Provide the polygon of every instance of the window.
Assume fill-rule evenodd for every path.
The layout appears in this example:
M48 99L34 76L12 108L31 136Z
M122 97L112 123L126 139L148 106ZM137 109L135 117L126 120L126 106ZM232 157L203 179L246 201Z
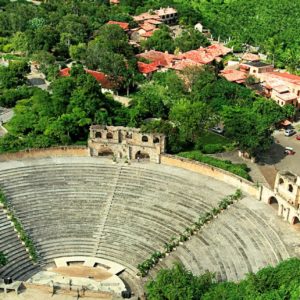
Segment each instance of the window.
M281 177L279 180L279 184L281 185L285 182L284 181Z
M288 187L289 192L293 193L291 192L293 192L293 187L290 183Z
M108 132L106 136L107 139L113 139L113 134L110 132Z
M142 142L148 142L148 137L146 136L142 136Z
M95 137L96 138L101 138L102 137L101 132L96 132Z
M126 132L126 136L124 136L128 139L132 139L132 133Z
M155 137L153 140L153 142L154 144L159 143L159 138Z

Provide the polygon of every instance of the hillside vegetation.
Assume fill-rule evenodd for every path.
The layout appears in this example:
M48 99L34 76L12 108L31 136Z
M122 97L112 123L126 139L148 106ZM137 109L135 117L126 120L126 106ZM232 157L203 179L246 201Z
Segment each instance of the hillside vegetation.
M300 60L300 1L278 0L271 0L267 1L255 0L251 1L245 0L215 0L211 1L203 0L204 1L193 0L193 6L201 13L203 20L203 24L209 28L215 37L219 36L223 39L231 38L233 40L232 44L236 49L240 49L242 44L245 43L255 46L259 46L261 51L267 54L270 61L274 60L278 67L286 67L292 71L296 71ZM177 0L181 2L187 3L190 1L184 0Z
M267 266L255 274L249 274L247 278L238 283L230 282L216 282L213 274L207 272L200 276L195 276L181 265L177 264L170 270L161 270L155 279L148 282L146 287L147 295L147 299L152 300L179 300L183 299L188 300L210 300L215 299L238 300L280 300L285 299L294 300L298 300L300 296L300 275L300 259L294 258L282 262L275 267Z

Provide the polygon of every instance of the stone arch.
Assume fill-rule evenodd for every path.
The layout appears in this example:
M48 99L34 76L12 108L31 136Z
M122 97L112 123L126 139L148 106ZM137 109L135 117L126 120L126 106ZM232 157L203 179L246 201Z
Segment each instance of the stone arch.
M158 137L154 137L153 142L155 144L160 142L159 138Z
M288 191L292 193L293 191L293 187L290 183L288 186Z
M276 198L277 197L272 196L268 199L268 204L270 204L274 209L278 210L278 204L279 206L278 201Z
M142 142L148 142L148 137L144 135L143 137L142 135Z
M102 136L101 132L96 132L95 134L95 138L101 138Z
M284 182L283 178L279 178L279 183L280 185L284 184Z
M298 217L296 216L294 216L292 220L292 224L295 225L300 226L300 221Z
M109 139L113 139L113 133L109 132L106 134L106 138Z
M106 147L101 149L98 151L98 156L113 156L114 154L114 153L111 148Z
M141 151L137 151L135 157L135 159L150 159L150 155L148 153Z

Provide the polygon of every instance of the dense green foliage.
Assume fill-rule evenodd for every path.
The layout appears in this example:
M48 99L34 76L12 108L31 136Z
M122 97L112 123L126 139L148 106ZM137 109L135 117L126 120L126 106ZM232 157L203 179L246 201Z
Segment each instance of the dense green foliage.
M238 283L228 282L216 282L212 273L205 273L200 276L195 276L181 265L176 263L172 269L160 271L155 279L148 282L146 286L147 295L147 299L152 300L209 300L215 299L238 300L280 300L285 299L294 300L298 300L300 296L300 260L296 257L279 263L276 267L269 266L262 269L255 274L249 274L245 279Z
M101 89L96 80L90 75L85 73L81 66L76 66L72 68L71 77L60 78L54 81L51 86L51 93L36 88L30 89L30 93L26 95L25 99L19 100L14 110L16 114L8 124L9 132L4 138L0 139L0 152L11 151L17 151L21 149L35 147L48 147L52 145L63 144L70 144L87 139L90 124L94 123L101 124L127 125L127 110L119 103L114 101L112 98L101 93Z
M180 34L175 38L172 37L172 33L168 26L162 25L159 30L155 31L151 37L146 40L142 42L142 47L149 50L154 49L158 51L163 51L163 52L167 51L170 53L182 51L183 52L200 48L201 46L204 47L208 46L210 44L206 37L205 38L203 34L191 27L184 29L181 34Z
M211 30L215 37L219 36L224 39L231 37L232 41L231 43L237 50L243 48L242 44L247 44L259 47L259 51L267 54L270 61L274 60L277 67L287 67L292 71L296 71L300 64L300 25L299 21L300 1L276 0L271 0L267 1L255 0L251 1L245 0L211 1L206 0L202 1L192 0L193 7L199 10L202 15L203 23ZM183 0L179 2L188 3L190 1Z
M151 82L144 84L138 92L134 95L130 112L132 126L141 126L144 119L155 118L153 122L148 122L142 126L144 131L152 131L165 133L168 137L168 151L174 153L193 148L209 153L222 151L223 147L214 142L214 146L208 146L204 150L204 143L207 130L221 122L225 127L225 136L240 149L256 156L268 149L273 141L271 134L275 126L280 121L295 114L295 109L288 105L283 108L277 105L274 101L265 99L258 96L251 90L217 77L213 66L202 69L196 68L188 68L184 70L185 82L174 72L156 73Z
M101 0L65 1L51 0L39 5L35 5L21 1L12 3L2 2L3 8L0 12L0 51L9 52L14 51L41 64L41 69L52 83L49 92L27 87L25 75L30 71L26 61L18 60L7 67L0 67L0 106L15 107L15 116L7 126L10 133L0 140L0 151L14 151L29 147L45 147L57 144L69 144L86 140L88 132L88 126L93 123L134 126L142 127L144 131L155 131L164 133L168 136L167 151L175 153L189 149L199 149L207 154L225 150L222 142L204 143L206 134L208 129L221 123L225 124L225 136L236 146L252 155L257 155L269 148L272 142L271 133L276 123L293 114L294 110L289 107L283 109L274 103L260 98L251 90L217 77L221 65L217 63L204 69L188 68L179 76L173 71L155 74L149 83L138 73L135 55L139 50L128 44L128 36L119 26L105 24L110 20L129 22L131 27L135 26L131 16L143 12L165 6L173 6L178 9L180 25L185 25L181 34L175 38L167 25L158 30L144 43L144 47L173 52L185 51L207 45L208 41L202 34L192 28L196 22L209 15L211 7L226 5L202 1L200 6L192 7L190 2L177 0L145 0L141 1L125 0L116 6L110 6L109 1ZM102 94L96 81L77 67L73 67L71 78L58 78L58 70L71 60L82 64L91 69L103 71L114 84L113 89L118 92L132 92L133 99L129 108L124 108L109 97ZM200 10L208 5L207 14Z
M211 157L201 154L201 152L197 151L191 151L187 152L181 152L178 154L179 156L194 160L211 165L230 172L244 178L248 180L252 180L249 174L248 173L249 170L246 164L234 164L230 161L226 160L222 160Z

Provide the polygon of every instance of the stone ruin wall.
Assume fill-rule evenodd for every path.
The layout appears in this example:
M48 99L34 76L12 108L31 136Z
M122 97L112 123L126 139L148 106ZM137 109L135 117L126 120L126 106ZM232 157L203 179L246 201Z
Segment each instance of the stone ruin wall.
M161 134L157 134L143 133L137 128L92 125L90 128L90 137L88 143L89 150L91 156L97 156L114 155L116 158L129 160L142 159L146 158L155 163L160 163L160 155L165 152L165 136Z

